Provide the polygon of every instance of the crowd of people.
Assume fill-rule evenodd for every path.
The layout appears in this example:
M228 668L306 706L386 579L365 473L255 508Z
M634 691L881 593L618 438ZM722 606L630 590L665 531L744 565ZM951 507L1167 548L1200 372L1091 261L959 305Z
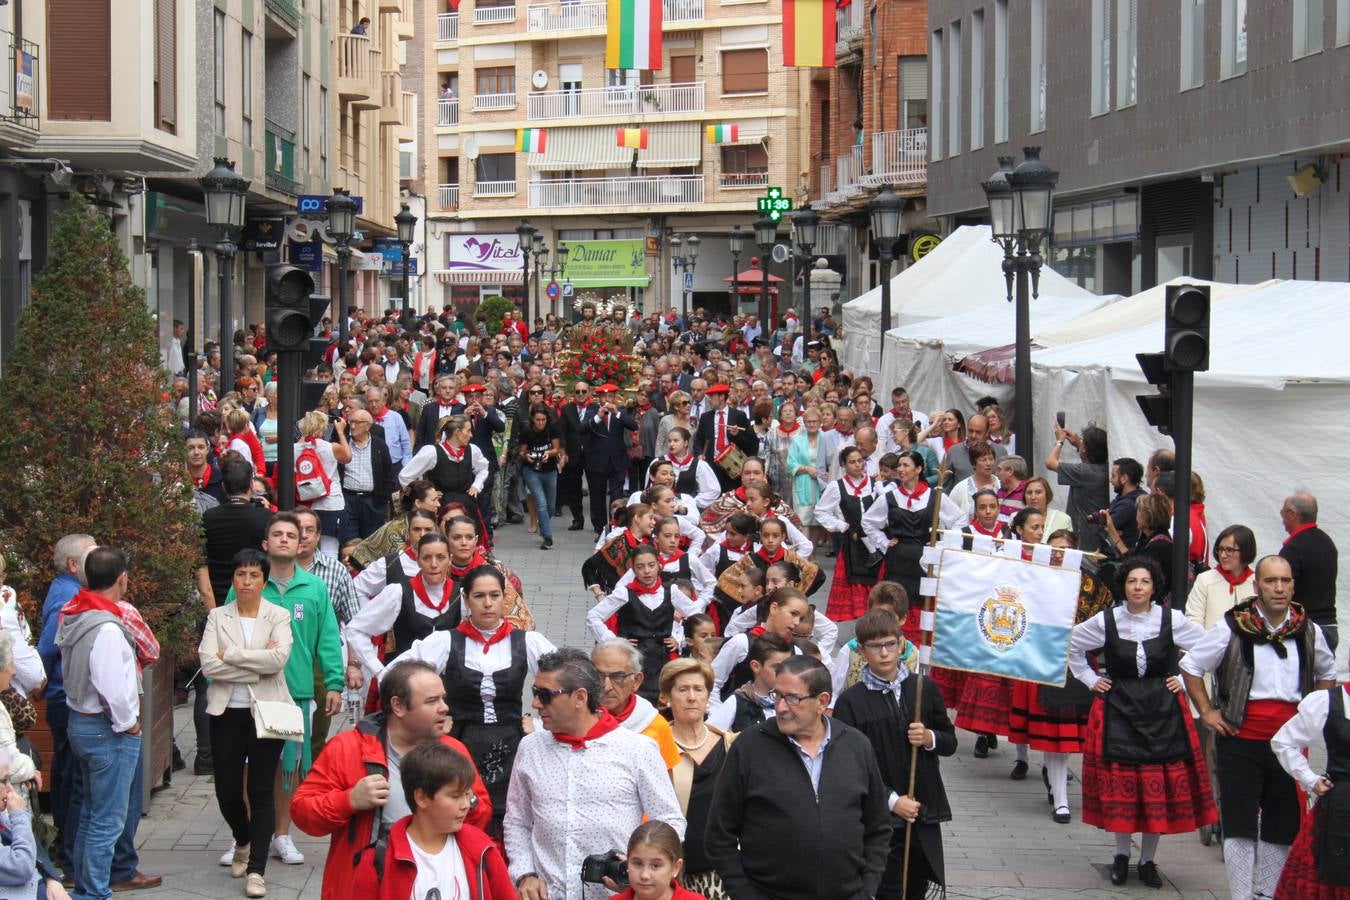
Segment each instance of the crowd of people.
M1340 823L1350 806L1350 729L1334 666L1336 546L1318 525L1316 499L1294 492L1279 512L1289 539L1279 548L1258 548L1251 528L1230 522L1209 541L1202 482L1194 475L1188 584L1169 583L1174 464L1170 453L1112 458L1104 429L1058 430L1046 459L1020 456L998 403L920 413L905 390L841 370L827 316L806 332L792 314L768 331L755 317L643 316L586 308L576 324L506 318L497 334L446 311L351 319L352 345L332 347L321 371L333 384L298 423L277 423L274 372L264 344L237 336L235 391L216 400L208 356L194 421L185 422L185 475L202 518L200 647L181 688L194 699L195 773L210 776L233 842L220 859L250 898L266 896L268 862L303 863L290 829L329 838L322 898L524 898L528 900L923 897L961 878L944 864L942 825L952 819L939 762L958 751L957 727L975 733L973 756L984 759L1002 738L1017 748L1010 779L1025 781L1037 749L1052 822L1068 823L1070 762L1081 756L1082 820L1116 835L1110 882L1126 884L1138 833L1137 881L1158 888L1158 836L1220 825L1233 897L1350 897ZM23 869L50 897L96 898L160 882L138 871L133 837L140 814L140 673L160 651L134 604L134 561L85 534L60 539L37 647L1 591L0 682L22 698L43 689L56 748L52 765L57 842ZM977 551L1020 540L1025 559L1045 543L1056 566L1072 548L1087 551L1064 688L920 665L926 621L919 596L935 522ZM593 647L565 647L535 626L526 585L496 550L498 530L510 527L586 549L578 596ZM0 709L0 768L8 759L0 885L13 869L5 850L33 843L22 796L37 780L9 700ZM562 376L576 330L631 343L633 383L623 387ZM276 502L276 442L295 441L295 503ZM1325 772L1313 769L1303 751L1321 737L1329 750ZM1302 792L1320 798L1312 816L1300 815Z

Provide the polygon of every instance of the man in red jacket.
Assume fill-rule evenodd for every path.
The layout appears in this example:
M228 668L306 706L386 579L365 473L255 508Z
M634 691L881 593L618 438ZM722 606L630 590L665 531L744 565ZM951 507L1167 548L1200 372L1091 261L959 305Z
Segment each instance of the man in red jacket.
M321 893L322 900L350 900L353 896L354 865L358 852L389 832L393 824L410 813L400 777L403 757L422 742L436 739L471 759L466 746L444 733L448 711L442 679L431 666L418 660L396 663L386 671L380 686L381 712L364 718L357 727L330 740L293 796L291 810L294 824L310 836L331 835ZM475 769L473 783L475 803L466 821L477 828L486 828L493 813L486 788Z

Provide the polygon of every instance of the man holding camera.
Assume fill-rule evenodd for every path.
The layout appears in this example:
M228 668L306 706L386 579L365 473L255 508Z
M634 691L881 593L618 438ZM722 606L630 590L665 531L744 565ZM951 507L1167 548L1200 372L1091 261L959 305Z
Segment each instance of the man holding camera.
M626 847L630 834L647 817L668 823L683 836L685 824L666 766L653 740L625 729L601 704L602 684L596 667L582 650L563 648L539 658L532 703L545 729L526 735L519 745L509 790L503 828L511 875L522 900L607 900L620 889L611 852Z

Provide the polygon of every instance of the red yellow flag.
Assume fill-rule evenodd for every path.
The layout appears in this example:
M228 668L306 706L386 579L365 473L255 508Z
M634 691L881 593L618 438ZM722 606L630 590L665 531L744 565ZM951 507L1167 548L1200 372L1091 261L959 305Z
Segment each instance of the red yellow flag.
M640 128L616 128L616 145L619 147L639 149L648 149L648 128L642 127Z
M785 66L814 67L835 67L836 23L835 18L836 6L834 0L783 0L783 57Z

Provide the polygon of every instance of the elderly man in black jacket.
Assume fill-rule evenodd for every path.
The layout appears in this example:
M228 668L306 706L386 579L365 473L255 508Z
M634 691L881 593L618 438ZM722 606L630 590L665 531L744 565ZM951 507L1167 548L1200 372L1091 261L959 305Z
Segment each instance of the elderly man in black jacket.
M868 900L877 896L891 843L892 821L887 805L888 790L869 740L855 728L824 715L830 700L831 679L828 669L815 658L801 654L780 663L775 680L775 717L743 733L731 746L717 784L706 835L706 849L733 900Z
M397 489L396 471L392 465L391 456L385 441L371 432L375 420L369 410L354 408L346 416L352 455L351 462L338 465L346 509L340 541L345 542L354 538L367 538L385 522L387 504Z
M1288 536L1278 554L1289 562L1294 579L1294 600L1323 631L1333 652L1338 644L1336 585L1338 574L1338 550L1330 536L1318 526L1318 503L1311 494L1301 492L1290 495L1283 503L1280 516Z

